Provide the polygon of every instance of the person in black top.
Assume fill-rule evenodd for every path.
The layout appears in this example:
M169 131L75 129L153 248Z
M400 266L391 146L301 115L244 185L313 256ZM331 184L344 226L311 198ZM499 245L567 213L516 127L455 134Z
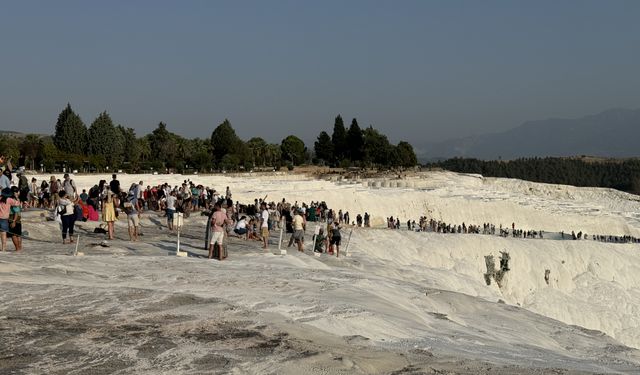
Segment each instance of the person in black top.
M119 195L121 190L120 187L120 183L117 179L117 175L115 174L112 175L112 180L109 185L110 186L110 190L117 195Z

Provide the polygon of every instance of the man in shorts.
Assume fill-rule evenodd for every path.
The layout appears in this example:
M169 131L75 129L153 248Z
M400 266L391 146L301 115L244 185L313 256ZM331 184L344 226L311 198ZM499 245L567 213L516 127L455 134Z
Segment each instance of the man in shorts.
M140 219L139 202L135 195L130 193L127 197L127 201L124 205L124 210L127 215L128 230L130 241L134 242L138 241Z
M172 190L166 198L166 213L169 231L173 231L173 224L174 216L176 209L176 204L177 200L175 191Z
M298 209L293 217L293 221L292 225L294 230L293 238L297 245L299 252L303 252L304 240L305 221L302 215L302 210Z
M333 247L335 244L336 252L336 257L339 257L339 249L341 241L341 237L340 228L337 222L333 222L331 227L330 234L330 249L329 254L333 254Z
M214 212L212 216L211 224L212 228L212 235L210 240L209 249L209 259L213 259L214 249L214 245L217 244L219 249L218 254L218 260L222 260L226 258L224 250L224 240L225 230L224 225L233 223L228 218L224 211L222 211L220 203L216 203L214 207Z
M265 202L262 202L261 207L261 235L263 243L263 249L267 249L268 245L269 233L268 221L269 217L269 213Z

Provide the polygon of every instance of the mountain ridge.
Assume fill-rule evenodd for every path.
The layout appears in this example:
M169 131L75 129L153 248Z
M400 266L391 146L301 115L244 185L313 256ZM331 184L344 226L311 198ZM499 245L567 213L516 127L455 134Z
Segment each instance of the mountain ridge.
M601 157L629 157L640 156L636 140L640 137L640 109L612 108L601 112L574 119L554 118L527 121L517 127L505 131L451 139L435 143L425 143L417 147L421 151L418 156L421 161L456 157L471 157L481 159L512 159L523 157L566 156L587 155Z

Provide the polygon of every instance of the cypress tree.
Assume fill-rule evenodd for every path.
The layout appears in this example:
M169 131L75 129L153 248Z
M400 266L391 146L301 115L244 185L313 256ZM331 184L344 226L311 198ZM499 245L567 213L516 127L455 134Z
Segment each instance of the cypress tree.
M64 153L81 154L85 153L87 150L87 128L80 118L72 109L69 103L67 105L59 115L55 128L55 133L53 139L54 144L58 149Z

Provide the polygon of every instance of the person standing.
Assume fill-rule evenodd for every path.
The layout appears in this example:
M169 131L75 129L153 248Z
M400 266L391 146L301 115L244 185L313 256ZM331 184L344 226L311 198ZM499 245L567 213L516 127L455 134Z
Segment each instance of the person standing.
M107 223L108 239L110 240L114 240L114 232L115 230L114 225L117 218L115 211L116 207L120 204L116 194L112 192L107 192L103 202L102 216L102 220Z
M7 169L4 169L1 176L0 177L0 189L4 189L12 187L11 186L11 171L9 168L5 168Z
M115 194L119 196L121 190L120 187L120 183L117 179L117 175L115 174L112 175L112 180L109 184L109 187L111 191Z
M169 230L173 231L173 225L174 215L176 210L175 208L177 200L175 191L173 189L169 194L166 199L166 217L167 215L168 226Z
M214 212L212 216L211 224L212 228L212 235L210 240L209 249L209 259L213 259L214 251L214 247L217 243L218 247L218 260L222 260L227 257L224 248L224 239L225 231L224 224L229 224L232 222L227 217L226 213L221 209L221 205L217 202L214 206Z
M74 203L70 200L68 198L65 190L61 190L58 194L59 198L58 201L58 205L56 209L56 213L61 216L62 226L62 234L63 244L67 243L66 241L67 231L69 235L69 243L74 243L73 237L74 233L75 217Z
M11 188L5 188L1 190L0 205L0 231L1 247L1 251L6 251L7 234L10 230L9 221L11 213L11 206L20 206L19 200L14 198L15 195Z
M19 199L22 204L27 207L29 199L29 183L27 178L25 175L25 167L20 167L17 174L18 178Z
M127 197L128 202L124 203L124 210L127 215L128 230L130 241L134 242L138 241L138 236L140 220L140 213L139 202L134 192L130 191Z
M51 200L50 203L50 207L57 207L58 203L57 200L58 202L59 195L58 197L59 186L55 177L56 176L52 176L50 177L49 188Z
M263 244L263 249L268 249L269 235L270 235L269 230L268 222L269 218L269 214L266 203L262 202L260 206L261 210L260 219L260 226L261 236Z
M9 227L9 231L6 236L11 237L13 243L17 252L22 250L22 232L21 217L22 205L11 205L10 208ZM11 189L13 194L13 198L18 199L22 193L15 185Z
M293 218L293 223L292 223L294 231L293 235L293 239L294 239L297 245L299 252L303 252L304 240L305 221L302 215L302 209L297 209Z
M37 178L33 177L29 186L30 206L36 208L34 207L38 207L40 194L39 189L37 182Z
M339 223L334 222L332 225L331 229L330 246L331 249L328 253L333 254L333 247L335 244L336 252L336 257L339 257L339 249L341 241L341 237L340 228L338 224Z
M67 198L72 201L74 201L78 198L77 190L76 186L74 182L70 177L68 173L64 174L63 188L66 193Z

